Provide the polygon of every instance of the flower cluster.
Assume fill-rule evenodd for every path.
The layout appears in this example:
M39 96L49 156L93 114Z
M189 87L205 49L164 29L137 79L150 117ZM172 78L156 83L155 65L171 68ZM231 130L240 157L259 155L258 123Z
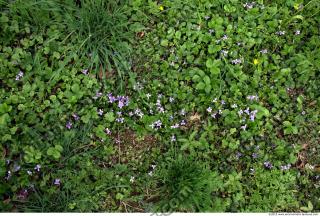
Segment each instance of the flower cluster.
M21 71L19 71L19 72L16 76L15 80L18 81L24 76L24 73Z

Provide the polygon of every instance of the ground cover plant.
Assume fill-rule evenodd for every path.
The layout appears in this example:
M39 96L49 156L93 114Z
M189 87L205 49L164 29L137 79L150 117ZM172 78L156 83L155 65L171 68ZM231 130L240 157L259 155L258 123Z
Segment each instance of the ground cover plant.
M2 212L99 212L276 212L280 211L301 212L320 211L320 162L319 158L320 128L319 124L320 46L320 2L315 0L260 1L221 0L107 1L14 0L16 1L0 1L0 141L1 145L0 178L0 208Z

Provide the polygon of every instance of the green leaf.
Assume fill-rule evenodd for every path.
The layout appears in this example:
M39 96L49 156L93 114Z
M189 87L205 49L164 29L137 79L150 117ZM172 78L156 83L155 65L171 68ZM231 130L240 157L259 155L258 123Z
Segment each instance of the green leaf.
M203 79L206 85L210 85L211 81L209 77L210 76L205 76Z
M160 45L166 47L168 46L169 42L167 39L165 39L161 41Z
M105 114L104 117L108 122L113 122L115 120L114 113L113 112L109 112Z
M196 85L196 89L201 90L202 90L206 87L205 83L201 82Z

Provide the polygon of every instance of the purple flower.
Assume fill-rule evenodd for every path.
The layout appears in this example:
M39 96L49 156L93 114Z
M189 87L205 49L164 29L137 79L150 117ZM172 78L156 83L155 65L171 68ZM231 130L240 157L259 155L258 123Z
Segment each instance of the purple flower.
M87 75L88 73L88 69L83 69L82 72L83 74Z
M221 52L223 56L227 56L228 55L228 51L226 50L222 50L219 52Z
M258 100L258 96L254 95L251 95L247 96L247 99L251 101L256 100Z
M257 4L254 2L248 2L244 4L243 3L243 7L247 9L251 9Z
M173 129L179 128L179 124L178 123L173 125L170 127Z
M224 105L225 103L225 101L223 100L221 100L221 104Z
M135 114L141 118L145 115L143 113L138 107L135 111Z
M270 163L272 162L266 161L265 160L264 165L265 167L269 169L270 169L274 166Z
M124 118L117 118L116 121L120 123L123 123L124 122Z
M99 98L103 95L101 92L97 92L95 96L92 98L95 99L95 100Z
M150 125L149 126L153 129L158 130L160 127L161 129L162 123L160 120L158 120L154 122Z
M280 36L285 35L285 31L278 31L274 34L276 34Z
M286 170L289 170L291 168L291 164L286 164L288 165L282 165L281 164L280 169L284 171Z
M248 106L244 111L248 116L250 113Z
M14 173L15 172L18 172L20 170L21 166L20 166L16 164L15 164L13 168Z
M111 133L111 132L109 128L106 128L105 131L106 134L110 135Z
M18 81L24 76L24 73L21 71L19 71L19 72L16 76L15 80Z
M212 112L212 108L210 107L208 107L207 110L207 112L211 113Z
M59 179L55 179L53 183L54 185L59 186L60 186L61 182L61 180Z
M72 124L69 120L66 124L66 128L69 129L73 128L72 127Z
M71 115L73 116L71 117L73 117L75 121L77 121L81 118L75 113Z
M113 96L112 93L110 93L107 95L110 103L112 103L116 101L117 100L116 97Z
M176 140L176 139L175 135L172 135L171 138L171 142L177 141Z
M258 158L259 156L259 154L257 153L253 153L252 156L254 159Z
M247 127L246 123L245 125L241 126L240 128L244 130L245 131Z
M236 158L239 159L242 155L242 153L238 152L236 154Z
M184 120L183 119L180 123L181 127L182 126L186 125L186 121Z
M235 59L231 61L233 65L234 64L238 64L242 63L242 60L240 59Z
M98 115L102 116L104 112L102 109L99 109L98 111Z
M227 40L228 38L227 34L226 36L225 34L222 38L222 40Z
M243 110L241 108L238 112L238 113L240 117L243 113Z
M268 50L266 49L264 49L259 52L263 54L269 53L268 52Z
M254 121L256 114L258 111L259 110L255 110L251 112L250 115L250 120L253 121Z
M35 171L40 172L41 165L37 164L34 168L34 170L37 170Z

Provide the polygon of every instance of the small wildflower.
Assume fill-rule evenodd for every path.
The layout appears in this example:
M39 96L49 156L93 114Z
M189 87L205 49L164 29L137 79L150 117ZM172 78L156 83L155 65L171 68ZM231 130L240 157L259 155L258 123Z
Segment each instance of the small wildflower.
M250 168L250 173L253 174L255 173L255 169L254 168Z
M226 50L221 50L220 53L221 51L222 55L226 57L228 55L228 51Z
M59 186L60 186L61 182L61 180L59 179L55 179L53 183L54 185Z
M240 59L235 59L231 61L233 65L234 64L238 64L242 63L242 60Z
M248 106L244 111L248 116L250 113Z
M211 101L214 103L216 103L217 102L217 98L215 98Z
M180 123L181 127L182 126L186 125L186 121L184 120L183 119Z
M183 109L180 111L180 115L184 116L186 114L185 109Z
M66 128L69 129L73 128L72 127L72 124L69 120L66 124Z
M134 114L131 110L128 114L130 117L134 115Z
M208 31L210 34L214 33L214 30L213 29L209 29Z
M27 174L31 176L32 175L32 171L27 170L27 172L26 170Z
M208 107L207 110L208 113L211 113L212 112L212 108L210 107Z
M116 101L118 99L111 94L113 93L110 93L107 95L110 103L112 103Z
M268 50L266 49L264 49L259 52L263 54L269 53L268 52Z
M211 117L215 119L217 114L216 112L212 114L211 113Z
M15 80L18 81L24 76L24 73L21 71L19 71L19 72L16 76Z
M225 34L222 38L222 40L227 40L228 38L227 34L226 36Z
M153 172L151 171L147 174L150 176L154 175L153 174Z
M131 176L130 178L130 182L133 183L135 181L135 177Z
M238 152L236 154L236 158L239 159L242 155L242 153Z
M295 33L295 35L300 35L301 33L301 31L300 30L296 30Z
M38 164L34 167L34 171L35 170L38 172L40 172L41 167L42 166Z
M98 111L98 115L102 116L104 112L102 109L99 109Z
M152 169L154 170L156 167L156 165L151 165Z
M176 141L176 137L177 136L173 135L171 137L171 142L175 142Z
M303 110L301 114L304 115L307 113L304 111Z
M88 73L88 69L83 69L82 72L83 74L87 75Z
M286 164L288 165L281 165L280 168L282 171L289 170L291 168L291 164Z
M243 110L241 108L238 112L238 114L240 117L243 113Z
M251 9L257 4L254 2L248 2L244 4L243 3L243 7L247 9Z
M247 99L251 101L256 100L258 100L258 96L254 95L251 95L247 96Z
M10 176L12 176L11 171L7 171L7 173L5 179L8 180L12 177Z
M117 118L116 121L120 123L123 123L124 122L124 118Z
M232 103L231 108L237 108L238 107L237 104L233 104Z
M147 99L149 99L151 96L151 94L149 93L146 94Z
M75 121L77 121L81 118L75 113L71 115L73 116L71 117L73 117Z
M272 162L266 161L265 160L264 165L265 167L269 169L271 169L273 167L271 163Z
M246 123L245 125L241 126L240 128L244 130L245 131L247 127Z
M254 66L255 65L259 64L259 60L258 59L254 59L253 62Z
M253 153L252 155L252 159L253 158L255 159L259 157L259 154L257 153Z
M179 124L178 123L173 125L170 127L173 129L179 128Z
M204 17L206 20L210 19L210 16L206 16Z
M15 172L18 172L21 168L21 166L17 165L16 163L13 168L14 173Z
M159 6L159 10L162 11L164 10L164 6L160 5L162 6Z
M285 31L278 31L274 34L276 34L280 36L285 35Z
M225 105L225 101L223 100L221 100L221 104L224 105Z
M173 97L169 97L169 101L170 103L174 102L174 98Z
M101 92L96 92L96 95L92 98L95 100L99 98L103 95Z
M110 135L111 133L110 129L108 128L107 128L104 130L107 135Z

